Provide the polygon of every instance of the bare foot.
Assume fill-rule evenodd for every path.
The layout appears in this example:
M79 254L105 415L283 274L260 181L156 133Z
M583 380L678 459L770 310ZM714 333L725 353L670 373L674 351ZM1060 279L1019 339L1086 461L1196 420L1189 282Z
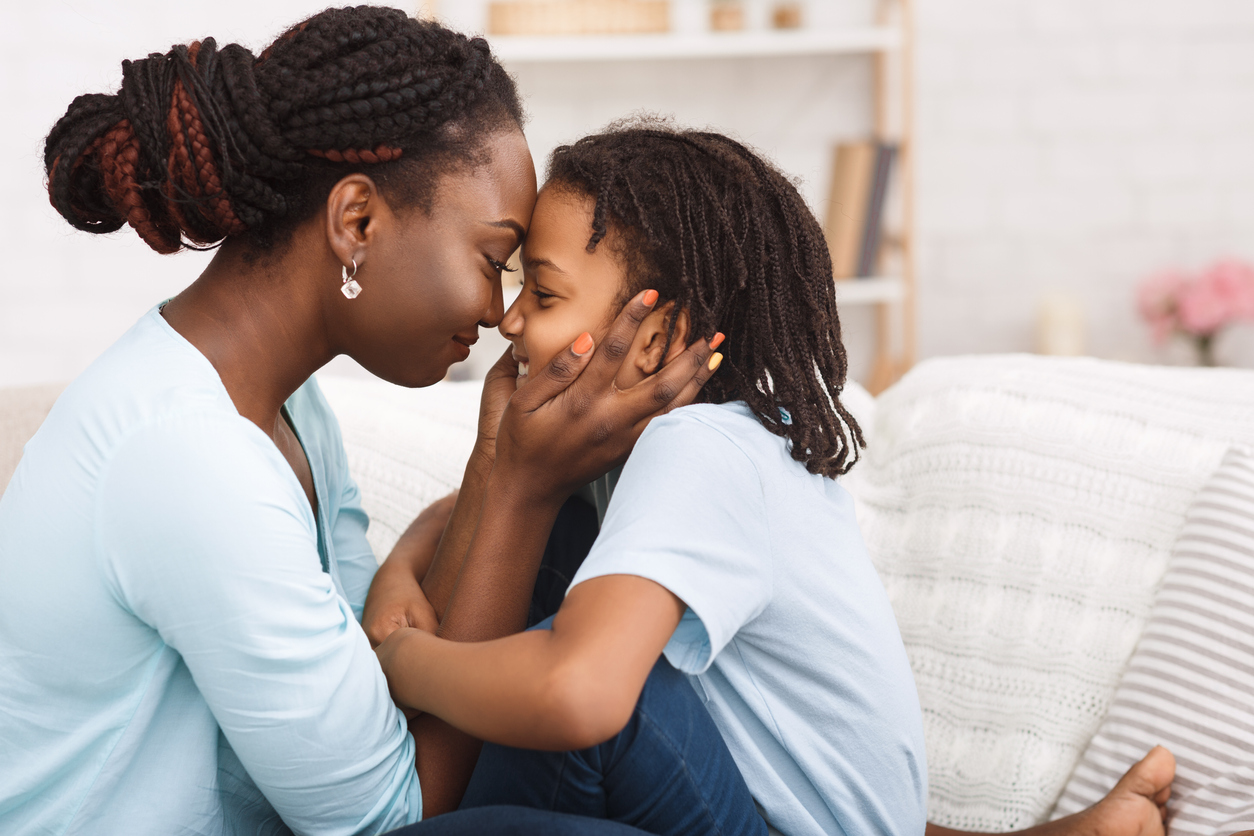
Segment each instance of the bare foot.
M1175 772L1175 757L1165 748L1157 746L1129 770L1106 797L1088 810L1057 820L1016 832L1015 836L1165 836L1164 820L1166 815L1166 806ZM928 822L926 836L968 836L963 832L940 827ZM1253 830L1247 836L1254 836Z
M1131 767L1103 800L1088 810L1060 822L1076 819L1076 833L1092 834L1092 836L1163 836L1165 829L1166 806L1175 772L1175 757L1163 746L1156 746L1139 762Z

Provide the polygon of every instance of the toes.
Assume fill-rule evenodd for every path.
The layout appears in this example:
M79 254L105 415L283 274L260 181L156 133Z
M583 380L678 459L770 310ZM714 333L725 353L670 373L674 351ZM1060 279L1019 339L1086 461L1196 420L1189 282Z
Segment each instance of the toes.
M1165 747L1156 746L1140 761L1132 766L1119 781L1115 788L1135 793L1151 799L1160 806L1166 802L1175 772L1175 758Z

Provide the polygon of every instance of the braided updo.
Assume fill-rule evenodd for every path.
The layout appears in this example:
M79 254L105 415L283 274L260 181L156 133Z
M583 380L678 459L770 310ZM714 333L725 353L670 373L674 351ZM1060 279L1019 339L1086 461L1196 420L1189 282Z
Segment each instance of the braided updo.
M740 143L717 133L677 130L663 121L645 119L624 122L552 152L546 188L562 189L595 201L588 251L604 240L623 260L628 277L620 299L623 303L647 287L657 290L660 304L670 301L689 314L691 342L720 330L727 334L722 364L698 397L710 403L744 400L766 429L790 440L790 455L813 473L831 477L849 471L864 443L860 427L838 398L846 380L847 362L834 295L831 261L821 227L792 183L772 165ZM666 349L674 335L675 320L672 316Z
M522 111L514 82L493 57L484 39L469 39L433 22L414 19L395 8L363 6L323 11L287 31L258 56L236 43L219 48L212 38L122 64L122 86L116 95L90 94L77 97L46 138L45 161L51 203L74 228L104 234L128 224L155 250L165 254L242 235L257 248L271 248L318 209L333 183L350 172L365 171L389 194L429 208L436 175L460 164L475 164L484 136L497 128L521 126Z

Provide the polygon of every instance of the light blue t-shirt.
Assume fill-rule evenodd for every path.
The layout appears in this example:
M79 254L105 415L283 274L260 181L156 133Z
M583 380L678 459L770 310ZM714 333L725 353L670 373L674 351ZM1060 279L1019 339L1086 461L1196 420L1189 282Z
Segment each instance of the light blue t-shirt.
M65 391L28 445L0 506L0 834L161 834L378 834L417 820L422 809L412 741L358 620L376 563L365 537L367 521L348 470L336 420L312 378L287 402L287 411L309 459L318 501L316 517L292 469L268 436L239 414L211 364L153 309Z
M767 822L786 836L922 834L926 824L926 764L921 712L914 680L890 604L860 536L851 496L834 480L811 474L789 456L786 440L767 432L743 403L690 406L653 420L637 443L616 486L599 537L571 586L604 575L628 574L652 579L678 596L689 607L664 652L672 664L687 675L704 700Z

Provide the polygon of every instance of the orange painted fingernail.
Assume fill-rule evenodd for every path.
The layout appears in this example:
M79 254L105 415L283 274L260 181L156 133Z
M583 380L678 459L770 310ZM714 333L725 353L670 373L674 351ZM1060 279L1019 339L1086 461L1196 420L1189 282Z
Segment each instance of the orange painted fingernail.
M584 332L575 342L573 346L574 353L578 356L584 356L593 347L593 339L589 332Z
M721 345L725 338L725 336L722 332L718 332L710 341L710 349L716 349L720 345Z
M708 363L708 367L711 372L716 371L720 364L723 358L722 354L717 352L712 355Z
M650 307L656 303L659 295L656 290L649 289L644 294L642 300L645 305Z

